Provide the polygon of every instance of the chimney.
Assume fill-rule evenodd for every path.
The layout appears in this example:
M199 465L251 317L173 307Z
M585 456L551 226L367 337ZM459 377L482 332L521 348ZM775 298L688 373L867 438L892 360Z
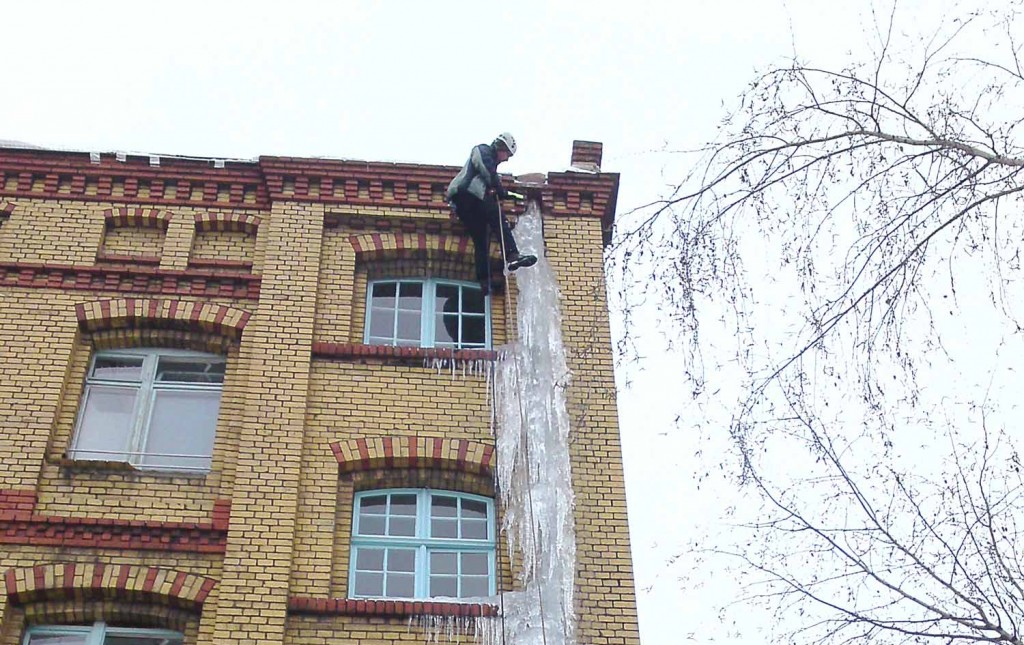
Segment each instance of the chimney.
M579 168L597 171L600 171L601 165L603 144L599 142L595 142L574 140L572 148L571 165Z

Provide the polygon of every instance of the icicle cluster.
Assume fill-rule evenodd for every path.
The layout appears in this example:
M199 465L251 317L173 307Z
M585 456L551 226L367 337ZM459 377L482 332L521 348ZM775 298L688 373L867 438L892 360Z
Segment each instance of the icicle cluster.
M433 369L439 374L445 372L449 372L452 377L460 376L464 378L468 376L485 376L489 378L491 373L490 366L490 362L486 360L475 360L448 358L424 358L424 368Z
M510 642L519 645L574 645L576 641L576 619L574 607L574 582L576 554L572 490L568 447L569 421L565 397L569 376L561 334L560 298L554 273L545 259L540 214L532 203L516 228L516 237L522 252L538 255L538 265L516 272L518 291L518 342L501 350L495 376L497 448L497 480L505 513L503 527L508 538L510 552L522 555L520 591L506 594L501 600L504 618L489 619L481 641L487 645Z

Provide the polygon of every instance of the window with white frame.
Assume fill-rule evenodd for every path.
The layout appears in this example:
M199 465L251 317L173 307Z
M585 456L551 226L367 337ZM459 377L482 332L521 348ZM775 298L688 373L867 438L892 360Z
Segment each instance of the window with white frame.
M181 633L169 630L125 628L112 627L103 622L99 622L86 626L37 626L28 629L23 640L23 645L182 645L185 639Z
M205 472L210 466L226 365L224 356L187 351L156 349L128 349L95 352L91 360L69 457L76 460L124 461L141 468Z
M482 292L480 286L474 283L430 279L374 280L368 287L367 317L365 339L366 344L381 345L475 349L487 348L490 344L490 317L487 297Z
M495 529L493 500L469 494L422 489L418 490L381 490L358 493L355 501L348 595L355 598L425 598L440 597L463 598L487 596L495 594Z

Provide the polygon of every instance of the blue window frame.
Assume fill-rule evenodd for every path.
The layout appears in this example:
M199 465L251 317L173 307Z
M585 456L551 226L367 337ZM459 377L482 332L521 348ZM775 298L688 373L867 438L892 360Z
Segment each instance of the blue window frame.
M184 641L183 633L173 631L156 629L118 628L108 626L104 621L85 626L43 626L31 627L26 631L22 644L27 645L182 645Z
M489 596L495 594L495 528L493 499L463 493L422 489L391 489L362 492L356 495L353 516L353 531L349 579L349 596L355 598L425 598L440 597L463 598Z
M390 279L371 281L367 291L367 315L364 338L364 343L378 345L472 349L490 348L491 326L489 296L484 296L479 286L474 283L433 279Z
M67 454L73 460L125 461L139 468L196 472L207 472L210 467L226 366L225 357L217 355L172 349L126 349L95 352L91 360L80 405L74 439Z

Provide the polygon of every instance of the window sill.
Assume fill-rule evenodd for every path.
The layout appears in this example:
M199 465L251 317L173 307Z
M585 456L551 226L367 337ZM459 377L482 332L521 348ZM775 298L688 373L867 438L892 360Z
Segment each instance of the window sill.
M158 266L162 259L158 256L118 254L117 254L100 251L97 255L96 259L97 263L121 264L136 265L151 265Z
M188 268L202 270L221 270L234 271L239 273L248 274L252 274L253 263L250 261L240 261L216 259L207 259L195 258L188 261Z
M478 603L444 602L425 600L399 600L291 597L288 605L290 613L313 615L406 617L427 615L438 616L469 617L487 617L499 615L497 605Z
M498 357L498 352L494 350L470 349L463 349L459 350L449 349L409 347L400 347L380 345L370 345L354 343L329 343L319 342L313 344L313 357L328 358L363 358L411 360L453 359L457 361L495 361Z
M106 460L78 460L64 457L51 460L51 462L71 472L130 473L140 475L152 475L158 477L184 477L196 479L204 479L210 471L197 471L151 468L138 467L124 461Z

